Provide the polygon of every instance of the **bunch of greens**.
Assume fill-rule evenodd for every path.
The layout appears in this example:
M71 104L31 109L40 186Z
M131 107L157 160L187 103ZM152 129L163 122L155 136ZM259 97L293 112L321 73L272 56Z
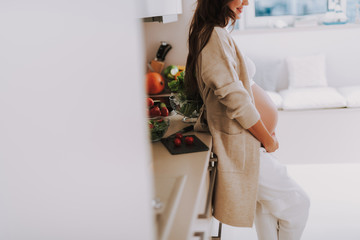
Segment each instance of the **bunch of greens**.
M179 113L187 117L197 117L201 106L201 102L193 100L188 100L186 95L185 92L185 85L184 83L185 71L182 71L175 79L167 83L172 93L175 93L170 97L172 105L171 103L173 109Z
M185 98L185 88L184 81L185 71L183 71L173 80L168 82L169 90L170 88L171 92L178 93L184 95Z
M191 117L197 117L199 112L199 110L201 106L199 106L199 102L197 101L186 100L180 105L180 109L179 112L181 112L184 116Z

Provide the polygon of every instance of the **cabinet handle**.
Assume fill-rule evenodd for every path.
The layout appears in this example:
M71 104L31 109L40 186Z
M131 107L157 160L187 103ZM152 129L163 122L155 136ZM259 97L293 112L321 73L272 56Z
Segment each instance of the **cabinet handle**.
M209 170L211 173L210 177L210 181L208 193L206 202L205 209L204 213L198 215L198 218L202 219L211 217L209 215L210 209L212 197L215 184L215 181L217 169L216 163L217 161L217 157L215 154L211 153L211 156Z
M194 235L196 237L200 237L200 240L204 240L204 234L205 236L204 232L195 232Z
M220 222L219 221L218 234L217 236L212 236L211 239L220 239L221 240L222 228L222 223Z

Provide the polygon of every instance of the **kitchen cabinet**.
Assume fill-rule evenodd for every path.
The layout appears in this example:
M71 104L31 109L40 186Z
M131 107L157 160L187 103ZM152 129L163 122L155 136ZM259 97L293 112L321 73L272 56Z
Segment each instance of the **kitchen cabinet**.
M192 239L210 239L211 235L212 219L212 207L211 205L212 195L215 183L217 158L211 154L208 170L210 173L205 175L205 181L200 190L200 196L196 205L195 210L195 216L193 216L193 222L191 226Z
M144 19L144 21L157 21L165 23L177 21L177 18L178 14L182 14L182 1L180 0L141 0L141 6L140 7L142 10L140 17Z
M212 144L211 135L208 133L190 132L183 135L195 135L205 144L209 147L208 151L199 152L175 155L171 155L161 142L152 143L153 165L155 181L155 194L154 199L159 198L154 202L159 205L155 211L157 223L159 240L167 239L178 240L191 239L209 239L211 234L212 218L211 207L212 190L214 185L216 172L216 157L212 156L211 150ZM177 115L170 117L170 127L165 137L189 125L182 122L182 116Z

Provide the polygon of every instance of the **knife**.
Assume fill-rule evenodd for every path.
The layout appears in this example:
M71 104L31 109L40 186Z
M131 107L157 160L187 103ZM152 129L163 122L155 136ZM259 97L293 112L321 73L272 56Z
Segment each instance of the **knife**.
M169 139L173 137L178 133L184 133L189 132L194 130L194 126L192 125L190 125L173 134L165 138L168 139Z
M149 66L150 71L157 72L161 74L165 63L164 62L165 58L167 54L172 48L173 47L169 44L163 41L162 41L160 46L156 54L156 55L155 59L150 62L150 68Z
M165 58L167 54L172 48L173 47L169 44L163 41L162 41L160 46L156 54L156 56L155 60L158 61L164 62L165 60Z

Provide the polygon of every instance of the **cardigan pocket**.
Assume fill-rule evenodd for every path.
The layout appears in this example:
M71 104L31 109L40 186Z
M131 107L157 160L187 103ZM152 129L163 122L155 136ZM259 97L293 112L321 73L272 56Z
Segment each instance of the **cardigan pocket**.
M244 130L242 126L234 119L232 119L221 117L212 117L210 116L209 122L211 122L213 127L214 128L218 131L228 135L236 135L241 134Z
M218 170L222 172L239 173L244 173L246 164L245 144L243 140L243 134L239 134L233 135L225 133L221 131L214 131L213 135L214 151L217 154L219 162L218 163Z

